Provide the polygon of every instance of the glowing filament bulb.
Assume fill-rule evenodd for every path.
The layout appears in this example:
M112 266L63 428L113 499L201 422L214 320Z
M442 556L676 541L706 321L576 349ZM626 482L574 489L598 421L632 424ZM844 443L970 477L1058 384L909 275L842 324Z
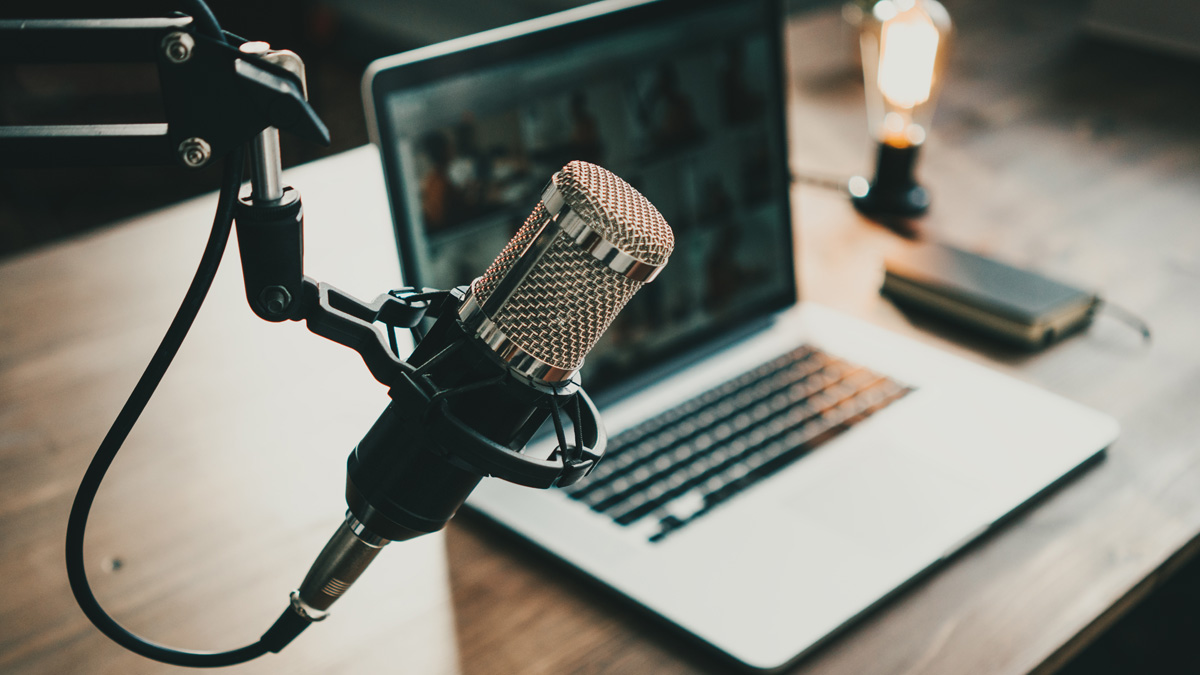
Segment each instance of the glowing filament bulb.
M871 135L878 143L875 174L871 182L862 177L850 186L853 203L859 211L873 218L912 218L924 212L930 203L928 193L917 183L914 172L918 152L925 143L935 103L943 78L947 49L953 41L952 23L944 7L936 0L851 0L854 4L843 14L858 26L862 58L867 119Z
M882 94L895 106L910 109L929 100L931 93L939 41L939 32L927 15L915 7L884 22L882 31L877 83Z

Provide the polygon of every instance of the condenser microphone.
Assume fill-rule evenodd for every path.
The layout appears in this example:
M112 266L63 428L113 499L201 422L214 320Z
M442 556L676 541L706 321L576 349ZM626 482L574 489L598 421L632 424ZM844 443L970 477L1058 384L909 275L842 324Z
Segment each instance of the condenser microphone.
M581 388L578 373L588 353L632 296L663 269L674 246L673 233L657 209L630 185L601 167L575 160L553 176L531 214L488 269L468 286L453 290L439 317L408 359L414 370L390 388L391 403L349 456L347 478L348 515L291 597L294 612L311 621L324 618L330 605L353 583L385 544L441 530L485 475L540 489L570 484L588 473L602 455L605 437L594 405ZM549 419L559 444L547 457L525 454L525 446ZM563 418L571 422L573 435L568 437Z

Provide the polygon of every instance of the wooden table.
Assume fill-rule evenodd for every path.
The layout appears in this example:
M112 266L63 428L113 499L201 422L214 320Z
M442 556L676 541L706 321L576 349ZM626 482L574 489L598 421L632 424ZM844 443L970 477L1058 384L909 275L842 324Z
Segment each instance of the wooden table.
M992 1L950 6L959 24L957 57L920 171L935 200L925 225L929 234L1099 289L1149 322L1156 336L1148 346L1120 322L1103 315L1089 332L1038 354L1015 353L936 325L912 321L877 296L882 255L906 243L858 217L840 194L799 183L796 191L804 295L1108 412L1120 420L1123 433L1104 461L861 622L796 668L804 673L1017 673L1053 670L1196 550L1200 526L1200 311L1200 132L1195 65L1076 44L1080 2L1014 3ZM232 246L211 295L176 363L104 483L91 521L87 549L90 574L102 602L127 626L166 645L225 650L253 640L270 624L343 514L344 458L387 401L356 355L295 325L268 325L246 308ZM66 586L62 541L69 505L84 467L164 331L198 259L216 199L205 197L0 263L0 673L181 673L127 653L99 634L80 614ZM284 651L227 672L411 673L721 672L722 668L659 623L482 523L460 517L442 534L390 546L323 624L315 626ZM366 299L397 284L388 210L374 149L364 148L289 172L306 201L308 273ZM797 173L845 174L866 169L859 75L835 13L797 15L790 26L792 156Z

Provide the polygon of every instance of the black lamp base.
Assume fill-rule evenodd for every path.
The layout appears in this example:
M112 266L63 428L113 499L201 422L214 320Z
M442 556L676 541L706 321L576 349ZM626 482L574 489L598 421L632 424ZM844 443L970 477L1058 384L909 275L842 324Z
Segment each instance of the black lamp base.
M919 146L911 146L900 148L880 143L875 177L865 191L851 196L852 203L861 214L876 220L919 217L926 212L930 203L929 193L914 180L913 173Z

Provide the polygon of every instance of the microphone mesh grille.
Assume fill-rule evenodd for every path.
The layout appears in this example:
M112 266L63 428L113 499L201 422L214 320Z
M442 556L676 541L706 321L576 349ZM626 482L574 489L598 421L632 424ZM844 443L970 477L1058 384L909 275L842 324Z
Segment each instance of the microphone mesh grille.
M472 287L481 305L489 299L497 286L537 235L543 224L549 220L549 214L544 204L539 201L520 229L514 235L483 274L473 283Z
M553 177L568 205L605 239L627 254L649 264L658 265L666 261L674 245L672 231L657 209L642 195L625 181L599 166L581 161L572 161Z
M563 369L577 369L621 309L642 285L605 265L565 236L559 236L491 318L508 338L539 360ZM651 264L662 264L668 257L674 244L671 230L655 207L624 181L604 169L581 162L573 162L553 177L568 204L594 230L625 253ZM551 217L540 201L522 226L482 276L475 281L472 288L482 306Z

